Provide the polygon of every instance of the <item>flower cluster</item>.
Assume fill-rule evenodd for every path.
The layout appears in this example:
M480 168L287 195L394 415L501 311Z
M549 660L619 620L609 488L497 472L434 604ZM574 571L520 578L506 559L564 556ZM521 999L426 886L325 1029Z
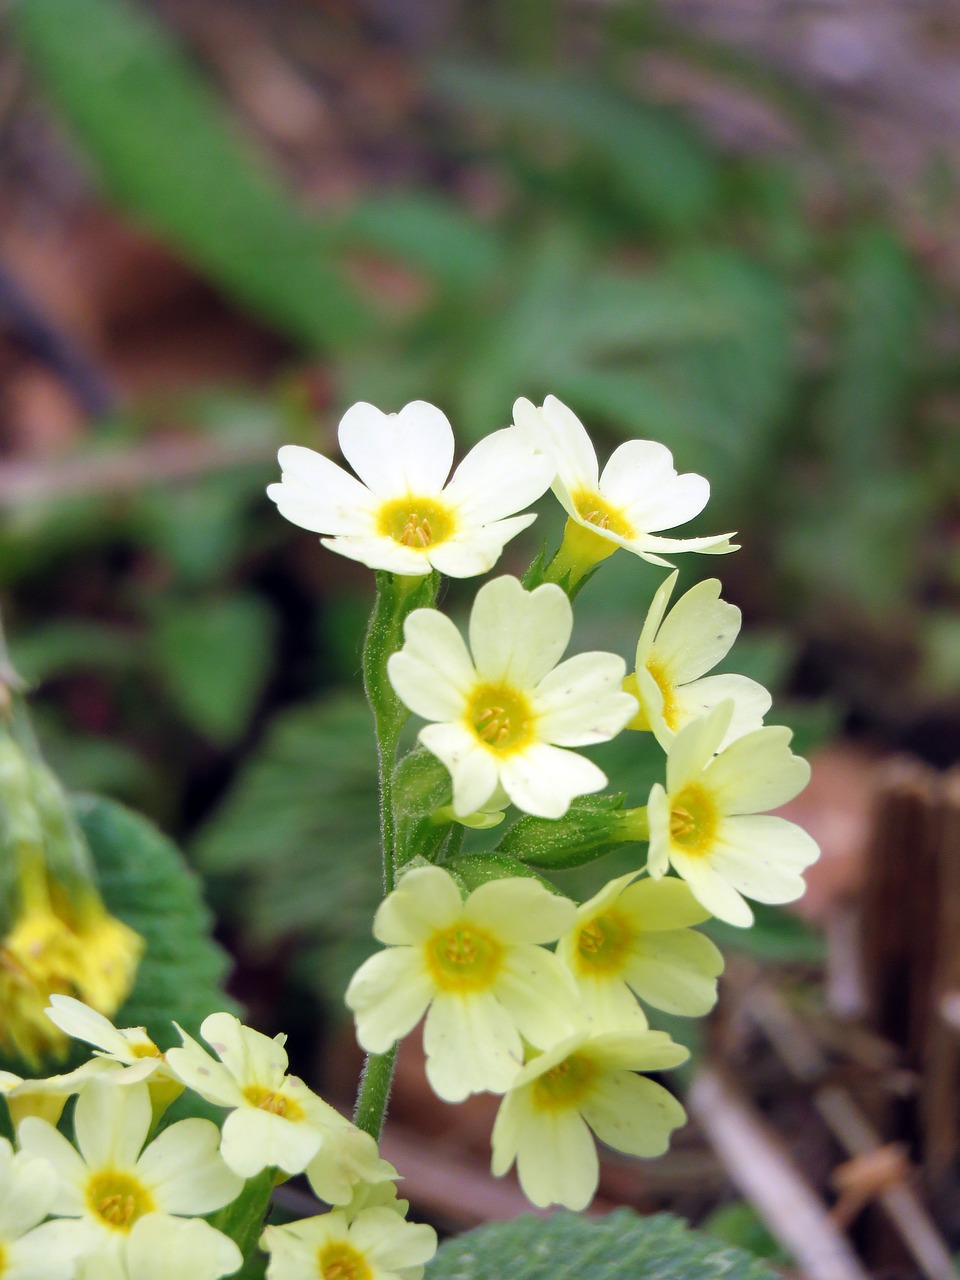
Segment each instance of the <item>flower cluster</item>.
M140 936L107 912L95 884L89 852L78 825L56 778L43 763L28 756L5 729L0 727L0 856L6 880L0 899L7 919L0 926L0 1048L34 1065L65 1052L68 1041L44 1014L51 993L75 995L107 1014L113 1014L132 988L143 946Z
M789 750L790 730L763 726L772 701L766 689L744 675L713 673L741 629L739 609L723 600L717 579L699 582L669 607L679 573L666 577L639 626L633 671L613 652L565 654L573 633L573 600L597 566L620 549L672 570L666 556L688 551L719 555L737 550L730 533L687 538L665 534L702 513L710 494L706 478L677 472L669 449L646 439L620 444L602 471L587 431L567 406L549 396L541 407L518 399L512 425L480 441L445 485L455 452L451 427L439 410L418 401L392 416L357 404L340 423L340 447L364 485L318 454L293 446L280 451L284 480L267 491L289 520L326 535L324 545L382 571L379 591L391 592L390 629L371 623L366 684L380 727L412 712L422 720L418 740L449 774L445 798L416 756L404 768L404 806L422 773L422 813L398 829L390 772L399 737L380 738L389 894L375 916L374 933L384 948L361 965L346 992L360 1043L370 1054L385 1054L422 1020L427 1074L435 1093L453 1103L482 1090L503 1096L492 1136L494 1174L514 1165L531 1202L583 1208L598 1186L595 1138L623 1152L646 1156L661 1153L685 1115L678 1101L648 1074L680 1064L687 1051L648 1025L647 1008L695 1018L712 1008L723 958L697 928L712 916L741 927L753 922L748 900L787 903L804 891L800 873L818 854L814 843L799 827L768 813L802 790L810 769ZM534 518L515 514L551 487L568 519L553 559L539 558L522 579L500 575L476 592L465 639L453 621L401 583L433 573L465 577L491 570L507 541ZM581 751L627 730L650 731L665 754L664 779L635 810L588 800L608 784L603 771ZM541 877L552 867L588 862L613 844L649 843L647 859L578 906ZM462 851L463 828L493 826L512 803L522 815L488 859Z
M259 1244L269 1255L269 1280L340 1280L346 1276L375 1276L379 1280L418 1280L437 1243L433 1229L406 1221L407 1204L396 1197L396 1170L380 1157L375 1142L288 1072L282 1035L271 1040L225 1012L211 1015L200 1029L210 1051L181 1031L182 1047L162 1053L142 1028L120 1029L75 998L54 995L48 1014L61 1030L96 1047L96 1056L68 1076L23 1081L9 1075L0 1083L16 1128L16 1146L0 1138L0 1275L27 1280L211 1280L234 1274L243 1264L244 1223L262 1217L274 1182L303 1171L320 1200L334 1208L302 1221L266 1228ZM170 1104L185 1088L226 1111L222 1126L207 1119L187 1118L161 1124ZM71 1142L57 1126L65 1104L75 1094Z

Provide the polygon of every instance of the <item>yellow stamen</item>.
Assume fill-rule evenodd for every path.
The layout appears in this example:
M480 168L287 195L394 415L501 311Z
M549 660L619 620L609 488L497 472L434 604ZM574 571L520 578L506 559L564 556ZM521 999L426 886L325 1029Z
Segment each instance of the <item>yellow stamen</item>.
M629 953L634 936L634 932L625 916L612 910L594 918L581 928L577 940L577 959L579 968L586 973L603 975L620 972Z
M441 990L463 992L484 990L491 986L500 969L502 957L502 947L496 939L472 925L461 924L434 934L428 941L425 948L427 964L434 982Z
M523 749L532 741L535 719L532 707L523 692L502 684L481 684L475 690L467 707L466 720L479 740L486 746L501 754L509 754Z
M305 1118L305 1112L296 1100L284 1094L269 1090L260 1085L249 1085L243 1091L243 1096L252 1106L291 1121L299 1121Z
M453 512L435 500L411 496L392 500L381 507L378 516L377 526L379 535L389 537L400 545L419 551L446 541L455 532L456 524Z
M363 1255L346 1242L334 1241L323 1246L318 1253L318 1264L319 1274L322 1280L372 1280L372 1272Z
M532 1081L533 1097L536 1106L544 1110L559 1110L577 1108L589 1091L597 1075L595 1063L575 1053Z
M111 1170L95 1173L88 1182L86 1197L88 1205L94 1214L111 1229L128 1233L135 1222L148 1213L155 1211L156 1205L150 1193L139 1180L127 1173Z
M710 851L714 844L720 816L714 800L705 787L699 784L690 784L674 797L671 807L670 824L670 835L672 840L685 854L702 856Z

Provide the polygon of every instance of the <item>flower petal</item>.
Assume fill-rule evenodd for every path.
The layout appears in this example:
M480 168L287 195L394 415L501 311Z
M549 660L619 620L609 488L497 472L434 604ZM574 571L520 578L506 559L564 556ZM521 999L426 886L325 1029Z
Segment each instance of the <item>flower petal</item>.
M689 783L699 780L728 730L733 711L733 703L725 701L705 716L684 727L677 735L670 747L667 762L667 790L672 797Z
M646 657L652 646L679 576L679 571L674 570L657 589L647 613L638 642L635 661L635 671L644 667Z
M536 879L512 876L487 882L473 891L463 906L463 917L483 929L492 932L502 941L509 944L537 944L553 942L572 925L577 910L570 899L548 889Z
M438 867L417 867L403 874L399 883L379 907L374 918L373 933L381 942L389 944L419 944L437 930L449 927L461 916L464 904L457 883L449 873Z
M725 673L701 678L674 690L674 708L678 728L706 714L728 698L734 705L730 725L720 745L720 751L738 738L761 727L764 715L769 711L772 701L769 691L761 684L745 676Z
M582 1105L582 1115L601 1141L616 1150L640 1157L654 1157L662 1154L668 1149L671 1132L686 1122L686 1114L679 1102L662 1086L650 1080L627 1071L604 1073Z
M437 1246L436 1231L428 1225L408 1222L392 1209L375 1207L362 1211L350 1225L350 1241L386 1274L401 1273L412 1267L421 1267L433 1257Z
M653 653L673 684L686 684L697 679L713 668L729 651L740 631L741 613L737 607L720 599L721 583L716 579L706 579L696 584L679 599L667 615L659 629L653 647Z
M388 675L401 701L416 714L428 720L439 721L456 720L463 714L470 689L476 683L476 674L465 643L454 623L437 609L417 609L408 616L404 625L405 642L402 649L392 654L388 660Z
M753 912L732 884L713 867L711 860L702 856L689 856L681 853L674 847L671 852L671 862L679 874L684 878L699 901L717 918L738 927L749 927L753 922Z
M267 494L285 518L301 527L317 533L332 535L369 535L375 531L375 512L378 504L372 493L340 467L321 454L302 446L290 445L280 448L278 456L283 474L282 481L268 486Z
M59 1216L68 1217L81 1216L86 1210L85 1189L89 1172L82 1158L68 1140L46 1121L33 1117L28 1117L20 1123L17 1134L21 1152L28 1157L47 1161L54 1169L56 1176L56 1194L50 1211Z
M244 1261L236 1243L200 1219L180 1219L161 1214L148 1214L135 1223L126 1242L125 1253L129 1275L137 1280L168 1280L172 1277L188 1277L192 1280L218 1280L237 1271Z
M424 1048L427 1056L426 1073L432 1088L446 1102L461 1102L470 1094L485 1091L504 1093L523 1063L523 1050L520 1037L508 1014L491 993L483 992L462 995L445 993L437 994L428 1013L424 1029Z
M533 689L557 663L569 643L573 622L572 609L567 595L555 584L545 584L528 593L514 576L502 576L486 583L477 593L471 614L469 627L470 645L478 675L482 680L494 682L503 681L520 690Z
M9 1141L0 1138L0 1242L7 1242L24 1234L44 1219L49 1212L56 1193L56 1179L51 1177L51 1166L44 1160L21 1155L14 1156Z
M503 520L533 503L549 488L555 474L553 464L541 454L536 454L515 429L508 428L494 432L478 442L459 465L444 492L444 501L456 510L458 517L470 525L477 526Z
M539 410L528 400L520 398L514 404L514 424L523 439L539 452L546 455L563 486L570 491L585 489L592 492L598 488L599 469L595 450L588 434L580 421L570 409L552 395L547 397Z
M498 785L497 765L492 753L462 723L454 724L428 724L418 733L419 740L441 760L451 774L453 792L452 803L456 817L465 817L486 808Z
M488 572L496 564L506 543L535 521L535 512L498 521L482 526L467 526L436 546L427 548L427 555L432 566L438 571L451 577L462 578L476 576Z
M769 815L751 815L725 819L721 826L716 846L710 853L711 866L743 894L757 901L775 903L794 901L803 894L805 886L799 872L819 857L819 849L815 841L803 829L784 819Z
M420 497L439 494L452 466L454 450L453 431L447 418L439 409L423 401L408 403L398 414L385 414L368 403L360 402L349 409L340 422L338 433L341 450L358 476L378 497L387 498L409 494Z
M526 813L547 818L563 817L575 797L601 790L607 783L607 777L593 762L571 751L541 743L536 743L522 752L505 758L500 767L500 781L511 800Z
M220 1130L210 1121L192 1117L170 1125L145 1149L136 1167L136 1174L150 1189L161 1211L177 1215L202 1215L220 1208L234 1200L243 1187L243 1179L230 1171L219 1154Z
M579 1114L574 1110L536 1111L531 1111L523 1130L517 1155L517 1170L520 1182L526 1196L536 1206L545 1207L554 1202L576 1211L584 1209L593 1198L599 1179L599 1164L594 1141L586 1124Z
M321 544L328 549L372 568L396 573L402 576L424 576L430 572L431 567L425 551L415 549L399 544L386 535L380 536L321 538Z
M317 1153L322 1141L322 1132L307 1121L294 1122L279 1115L248 1106L233 1110L224 1120L220 1149L223 1160L232 1171L245 1180L272 1166L292 1175L302 1172Z
M599 486L601 494L613 504L623 509L626 519L637 530L646 533L686 523L701 512L709 501L710 485L705 478L694 473L676 474L671 451L657 441L633 440L620 445L612 454L601 476Z
M684 1016L701 1016L713 1008L717 998L717 978L723 969L723 956L707 937L689 928L642 935L636 942L625 972L625 980L641 1000L663 1011ZM663 884L677 883L671 879L657 882Z
M284 1046L285 1036L271 1038L243 1024L233 1014L218 1012L208 1016L201 1025L200 1034L216 1053L225 1067L242 1086L253 1084L269 1089L275 1089L280 1086L288 1066L288 1057Z
M723 750L705 772L703 780L723 812L729 814L749 814L777 808L795 796L808 784L811 766L803 758L792 754L789 749L792 731L782 726L770 726L758 729L736 740Z
M582 746L608 741L617 734L636 713L636 700L622 689L626 667L623 659L613 654L601 652L584 652L567 659L544 677L537 686L533 701L538 716L537 729L542 740L564 747Z
M527 1042L539 1048L550 1046L571 1033L576 1028L576 1020L571 1014L577 1003L577 991L570 974L554 954L541 947L529 945L510 948L494 987L494 994Z
M355 1014L357 1040L369 1052L381 1053L387 1051L419 1022L434 995L435 989L427 973L419 948L396 947L378 953L366 960L355 973L347 989L345 1001Z
M151 1128L152 1112L148 1087L144 1084L137 1084L124 1088L104 1079L95 1079L79 1094L74 1115L74 1129L77 1147L90 1168L133 1168Z

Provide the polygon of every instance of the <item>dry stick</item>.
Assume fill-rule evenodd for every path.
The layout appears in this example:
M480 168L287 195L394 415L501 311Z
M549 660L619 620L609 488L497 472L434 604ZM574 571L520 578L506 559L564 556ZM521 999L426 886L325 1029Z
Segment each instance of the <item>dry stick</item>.
M815 1084L826 1077L830 1065L813 1037L772 989L761 985L752 991L746 1011L762 1029L791 1074L802 1083ZM879 1192L877 1199L927 1280L956 1280L956 1273L951 1256L936 1226L915 1191L904 1182ZM813 1094L813 1102L833 1135L851 1158L874 1153L886 1144L847 1090L834 1085L823 1085Z
M771 1131L741 1091L713 1067L700 1069L686 1097L689 1109L726 1166L733 1181L749 1199L773 1235L795 1259L806 1280L868 1280L868 1275L848 1242L828 1214L822 1202L786 1154Z
M273 456L276 446L270 441L248 440L229 442L200 439L177 439L152 442L139 447L55 462L18 462L0 463L0 513L33 503L83 495L136 492L152 484L191 479L236 466L261 462Z

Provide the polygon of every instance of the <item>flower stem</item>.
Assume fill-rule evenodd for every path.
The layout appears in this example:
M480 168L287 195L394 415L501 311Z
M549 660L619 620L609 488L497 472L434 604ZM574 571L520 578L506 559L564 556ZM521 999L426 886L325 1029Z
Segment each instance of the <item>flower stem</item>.
M393 799L393 772L400 735L408 716L407 710L397 697L388 678L387 665L389 657L402 646L404 620L414 608L431 606L435 601L439 578L436 574L415 578L377 572L377 596L368 627L363 650L363 672L364 688L374 717L377 745L380 807L380 823L384 893L389 894L396 885L396 818ZM396 1047L384 1054L368 1054L361 1080L355 1110L355 1123L378 1141L385 1117L396 1057Z

